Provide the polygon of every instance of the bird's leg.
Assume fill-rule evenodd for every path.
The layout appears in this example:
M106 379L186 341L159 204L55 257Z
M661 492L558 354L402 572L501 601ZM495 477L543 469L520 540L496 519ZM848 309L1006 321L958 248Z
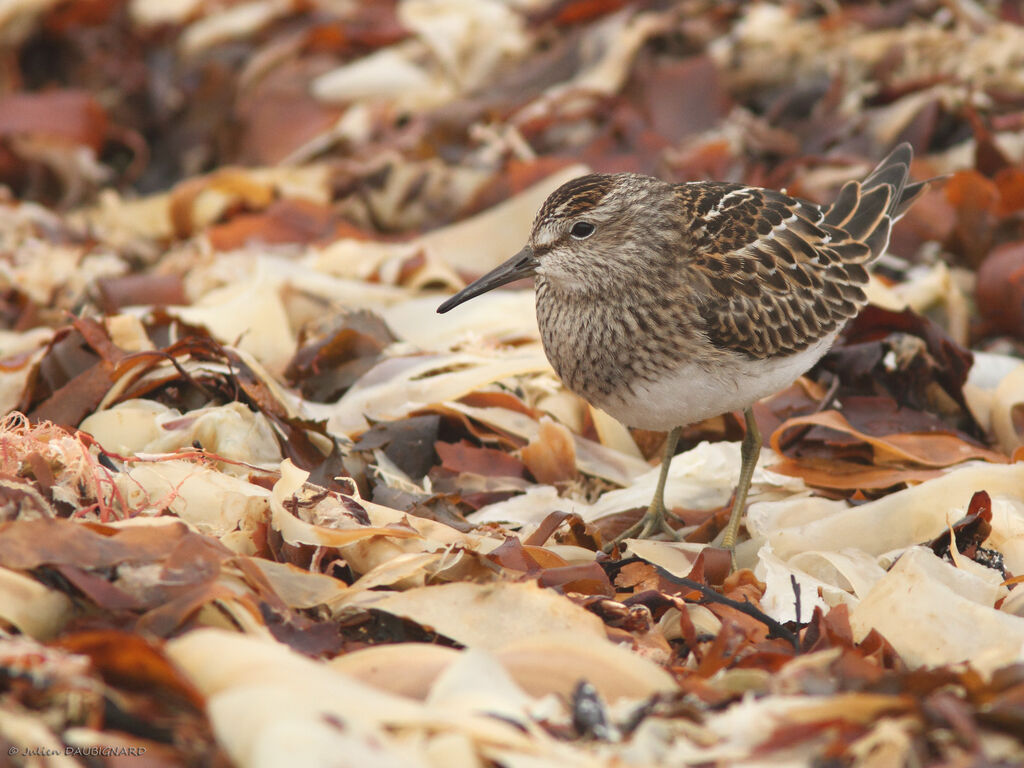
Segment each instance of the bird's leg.
M664 491L668 473L681 432L681 427L676 427L670 431L667 437L659 476L655 492L651 502L643 517L635 524L617 536L606 546L606 550L610 550L614 544L628 538L635 537L646 538L655 533L664 532L670 535L673 539L677 537L675 530L670 527L666 518L666 510L664 502Z
M741 445L741 470L728 523L725 528L722 542L722 546L730 551L734 571L736 567L735 554L735 547L739 525L744 513L746 500L753 472L760 454L761 444L761 436L752 410L749 406L744 412L746 428L746 434Z

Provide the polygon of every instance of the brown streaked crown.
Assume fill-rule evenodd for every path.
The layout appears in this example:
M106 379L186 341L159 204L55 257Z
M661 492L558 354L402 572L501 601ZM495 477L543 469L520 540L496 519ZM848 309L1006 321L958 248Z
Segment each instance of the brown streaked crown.
M588 174L571 180L562 185L546 199L536 217L535 222L565 218L583 214L599 205L615 184L615 177L607 174Z

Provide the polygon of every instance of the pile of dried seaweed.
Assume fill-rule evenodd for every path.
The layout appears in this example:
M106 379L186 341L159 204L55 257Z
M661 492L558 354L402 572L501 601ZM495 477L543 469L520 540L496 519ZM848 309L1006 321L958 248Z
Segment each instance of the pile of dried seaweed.
M0 6L0 590L0 744L14 765L592 766L669 764L1012 765L1024 758L1024 433L1024 20L1015 3L973 0L873 3L562 0L243 1L15 0ZM562 388L541 351L530 290L504 290L439 317L440 298L518 250L540 203L557 184L588 169L752 182L823 202L903 139L916 147L915 178L943 175L899 225L869 287L872 302L809 376L755 407L766 443L755 477L738 573L715 545L738 474L742 422L732 413L687 428L666 488L686 541L631 540L608 556L600 546L638 518L653 492L663 434L627 429Z

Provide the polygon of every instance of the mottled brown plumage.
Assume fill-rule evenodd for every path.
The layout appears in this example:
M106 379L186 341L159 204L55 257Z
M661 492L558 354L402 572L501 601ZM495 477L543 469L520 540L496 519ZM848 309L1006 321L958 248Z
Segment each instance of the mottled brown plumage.
M865 303L866 265L885 250L892 225L923 191L924 184L907 184L912 151L905 143L896 148L864 181L848 181L828 209L772 190L718 182L673 183L634 174L592 174L569 181L549 196L535 219L528 245L517 255L440 306L440 312L511 280L535 274L538 321L546 354L567 387L630 426L665 430L737 408L747 410L748 438L730 533L734 535L759 443L749 405L789 384L825 353L843 325ZM649 511L642 536L666 525L659 491Z

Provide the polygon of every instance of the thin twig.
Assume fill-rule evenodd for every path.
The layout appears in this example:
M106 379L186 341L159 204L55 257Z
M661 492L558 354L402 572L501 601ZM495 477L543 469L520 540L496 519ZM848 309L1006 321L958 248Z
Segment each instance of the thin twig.
M801 623L801 591L795 574L791 574L790 578L795 598L795 615L797 623Z
M712 588L687 578L676 576L663 568L652 563L648 563L664 578L671 583L686 587L698 592L703 596L702 603L717 603L731 607L740 612L751 617L767 626L769 630L769 637L777 637L785 639L792 644L795 650L799 650L799 636L772 618L756 607L747 598L741 602L726 597Z

